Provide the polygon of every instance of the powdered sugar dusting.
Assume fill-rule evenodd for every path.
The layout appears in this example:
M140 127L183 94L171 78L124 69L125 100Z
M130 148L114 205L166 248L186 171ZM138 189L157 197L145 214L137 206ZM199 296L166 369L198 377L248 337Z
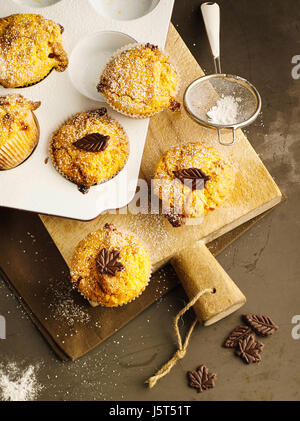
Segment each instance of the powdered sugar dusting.
M62 321L68 324L68 326L73 327L76 323L87 324L90 320L90 315L86 312L77 304L76 304L72 298L66 298L53 305L51 303L50 307L54 306L53 307L53 318L56 320Z
M42 387L38 382L36 376L37 367L30 365L26 370L19 369L16 363L9 363L6 367L2 366L0 368L0 393L1 400L6 401L32 401L37 399L38 394Z
M73 327L77 324L87 324L91 319L90 315L85 307L75 302L75 301L72 295L73 290L70 282L70 286L65 280L60 281L51 279L49 282L49 290L54 297L53 301L49 305L50 312L53 319L68 325L69 327Z
M235 98L231 95L223 96L217 101L216 105L211 108L207 113L207 115L212 123L217 124L225 125L234 124L237 122L237 118L239 114L239 103L241 102L241 98Z

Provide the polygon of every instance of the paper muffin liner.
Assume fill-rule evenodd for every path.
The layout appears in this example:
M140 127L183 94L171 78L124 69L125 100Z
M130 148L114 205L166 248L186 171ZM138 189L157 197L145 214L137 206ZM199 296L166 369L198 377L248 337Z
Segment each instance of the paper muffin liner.
M101 185L113 179L120 173L123 171L128 161L131 151L131 147L129 138L126 131L125 130L121 124L115 119L109 116L109 118L115 122L118 126L121 130L122 129L125 134L129 147L129 149L127 157L122 168L119 169L114 175L109 178L91 186L87 186L88 190L87 192L88 192L90 188ZM57 172L63 177L67 180L71 182L79 188L82 186L80 185L74 181L71 177L69 177L60 169L56 163L55 158L53 154L52 147L53 137L56 132L56 130L52 135L51 140L49 146L49 155L51 159L53 165ZM59 127L61 127L69 120L67 120Z
M91 306L95 308L101 306L99 307L109 308L113 308L122 307L134 301L142 295L146 289L150 282L152 273L152 265L150 261L151 267L150 265L150 270L147 282L145 285L143 290L137 295L130 300L122 304L121 304L114 306L107 306L101 303L100 303L87 299L84 294L80 291L79 291L82 296L88 301Z
M40 83L46 79L52 72L54 70L54 66L48 73L48 74L38 81L30 84L25 85L20 87L16 87L15 89L22 89L35 86L36 85Z
M131 118L138 119L145 119L150 118L164 111L170 109L168 108L163 109L152 113L144 114L136 114L130 113L120 108L117 108L114 103L113 103L103 94L102 94L107 102L111 107L115 111L124 115ZM140 47L145 46L146 43L141 43L135 42L137 43L131 43L124 46L116 51L107 62L104 68L104 70L111 61L116 58L122 53L129 50ZM158 47L159 51L168 59L170 63L174 68L177 73L178 81L174 98L175 100L178 95L181 84L181 80L180 73L177 67L173 61L167 53L163 50Z
M38 81L33 83L24 85L23 86L19 86L12 88L3 86L0 82L0 86L2 86L6 89L24 89L30 87L32 87L40 83L46 79L52 72L54 70L54 66L49 72L48 74Z
M37 120L32 112L30 111L27 118L26 117L25 122L31 130L24 130L20 131L8 141L0 148L0 170L9 170L14 168L21 164L30 156L37 145L39 140L39 131L38 124Z

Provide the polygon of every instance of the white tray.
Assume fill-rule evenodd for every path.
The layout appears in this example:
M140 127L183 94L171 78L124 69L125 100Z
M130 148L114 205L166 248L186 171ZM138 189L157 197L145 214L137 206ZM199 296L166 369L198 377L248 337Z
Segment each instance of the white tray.
M0 171L0 206L82 220L90 220L107 210L123 207L133 199L136 189L141 161L148 128L149 120L136 120L127 118L113 111L103 103L89 98L75 89L72 82L74 78L69 69L63 73L53 72L43 81L37 85L23 89L7 89L0 87L0 96L12 93L19 93L34 101L42 100L42 107L35 112L40 124L40 140L36 149L29 159L17 168L7 171ZM38 13L64 26L65 30L63 36L64 46L70 58L73 50L84 38L100 31L118 31L126 34L139 42L149 42L164 47L175 0L62 0L55 2L55 0L0 0L0 16L4 17L15 13ZM77 112L98 108L104 105L108 108L108 114L117 119L124 127L129 137L131 150L129 159L125 168L117 177L99 186L92 187L87 195L81 194L75 185L62 177L53 167L51 161L45 164L45 160L49 155L48 151L51 134L69 117ZM153 9L146 15L137 19L137 14ZM99 4L102 14L93 5ZM114 19L107 17L111 10ZM116 20L116 18L125 19L132 18L132 20ZM101 70L99 66L99 78Z

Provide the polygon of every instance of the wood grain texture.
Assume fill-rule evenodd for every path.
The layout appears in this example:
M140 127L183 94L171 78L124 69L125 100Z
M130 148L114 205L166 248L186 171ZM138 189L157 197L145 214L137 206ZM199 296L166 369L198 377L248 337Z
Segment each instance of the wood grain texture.
M201 291L208 289L214 290L214 293L206 293L197 301L193 307L198 320L206 326L213 324L232 313L245 304L246 300L244 295L224 270L215 258L210 252L203 242L197 242L192 246L181 251L171 259L171 263L177 274L188 296L191 300Z
M222 155L232 163L236 172L236 181L235 188L231 196L222 207L207 215L202 225L173 228L162 216L141 214L135 215L117 215L105 214L90 222L83 222L47 216L41 216L42 220L65 260L69 266L73 251L79 241L89 233L98 229L108 222L116 224L119 229L135 233L145 244L150 253L154 270L165 264L176 252L190 246L200 239L207 243L230 231L271 208L280 202L282 196L279 189L242 131L238 131L236 144L231 147L225 147L218 144L217 133L203 128L189 118L184 109L180 113L173 113L166 111L155 116L151 121L142 163L141 176L149 182L154 172L156 164L162 154L172 147L192 141L202 141L217 148ZM178 68L181 75L181 88L179 96L181 100L185 89L191 81L204 74L202 70L172 25L171 24L166 49ZM229 133L225 135L225 140L229 141Z

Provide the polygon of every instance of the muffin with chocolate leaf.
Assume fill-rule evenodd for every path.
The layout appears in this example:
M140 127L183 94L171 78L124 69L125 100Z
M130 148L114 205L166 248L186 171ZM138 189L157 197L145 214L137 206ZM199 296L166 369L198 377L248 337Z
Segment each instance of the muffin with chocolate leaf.
M16 14L4 18L0 18L0 84L6 88L16 88L29 86L37 83L44 79L53 69L62 72L68 67L68 58L63 46L62 39L63 27L60 25L37 14Z
M216 209L223 204L233 190L235 182L235 176L233 168L223 159L217 150L212 147L202 143L188 143L169 150L160 160L157 165L154 181L155 194L162 200L163 210L170 222L175 228L185 224L187 218L201 218L211 211Z
M78 244L73 256L70 270L72 283L89 302L93 306L102 305L108 307L112 307L121 306L133 300L141 294L145 289L149 281L151 270L151 265L149 256L145 248L135 236L118 231L114 225L110 224L106 224L104 228L90 234Z
M136 45L122 52L117 56L112 58L105 68L100 80L98 87L98 91L103 94L109 103L118 111L131 117L146 118L166 109L177 111L180 109L180 105L176 100L176 96L179 84L179 77L175 68L167 57L156 46L149 44L143 45Z
M17 94L0 97L0 170L8 170L14 168L22 163L27 159L38 144L39 136L39 129L33 111L40 107L41 103L31 101Z
M129 153L129 142L126 133L119 123L108 116L105 108L92 111L79 113L71 118L53 134L50 146L50 153L54 166L63 176L76 184L81 192L86 193L90 187L105 182L116 176L125 166Z

